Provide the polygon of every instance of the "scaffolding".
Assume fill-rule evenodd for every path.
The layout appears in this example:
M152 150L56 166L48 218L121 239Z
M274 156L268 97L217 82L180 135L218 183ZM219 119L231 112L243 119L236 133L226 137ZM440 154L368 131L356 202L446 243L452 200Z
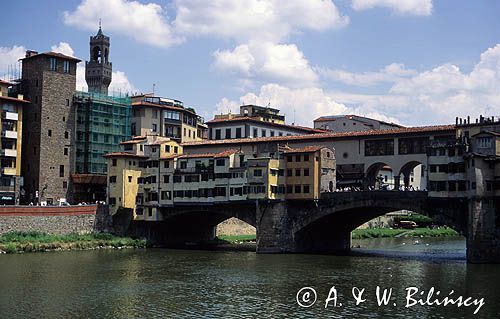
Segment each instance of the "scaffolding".
M130 129L131 101L130 97L114 97L92 92L90 93L77 91L74 95L74 105L76 105L76 111L77 117L76 122L76 173L91 174L107 174L107 164L103 154L119 151L121 142L130 139L131 135Z

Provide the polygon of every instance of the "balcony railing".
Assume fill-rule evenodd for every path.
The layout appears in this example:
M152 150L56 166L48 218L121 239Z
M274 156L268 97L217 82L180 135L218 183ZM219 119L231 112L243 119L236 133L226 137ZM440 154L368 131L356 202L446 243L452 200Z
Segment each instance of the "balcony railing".
M15 187L13 186L0 186L0 192L13 192L15 191Z
M2 173L5 175L15 176L16 174L16 168L5 167L3 168L2 169Z
M11 157L17 157L17 150L13 149L4 149L0 151L0 153L2 156Z
M18 115L17 113L5 111L5 112L2 113L2 118L5 119L9 120L18 121Z
M14 139L17 139L17 133L16 131L8 130L3 130L2 133L2 137Z

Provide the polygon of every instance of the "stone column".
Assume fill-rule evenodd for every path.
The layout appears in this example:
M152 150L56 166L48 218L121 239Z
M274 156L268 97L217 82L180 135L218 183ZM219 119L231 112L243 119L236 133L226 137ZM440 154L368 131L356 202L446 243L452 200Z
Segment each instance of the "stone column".
M493 197L487 198L476 197L469 200L468 236L467 237L467 261L470 263L500 263L500 225L499 216L500 212L496 210L495 200Z
M399 190L400 184L400 177L399 175L397 176L392 177L394 178L394 190L397 191Z
M286 229L287 211L286 202L262 202L256 201L256 215L257 247L256 249L257 253L274 253L293 252L294 250L291 244L293 243L291 231Z

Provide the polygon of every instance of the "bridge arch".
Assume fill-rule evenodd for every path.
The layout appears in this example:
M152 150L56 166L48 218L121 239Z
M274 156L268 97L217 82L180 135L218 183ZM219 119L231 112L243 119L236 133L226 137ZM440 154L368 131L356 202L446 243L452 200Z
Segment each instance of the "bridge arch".
M418 166L421 166L421 169L417 171L420 172L424 172L424 168L422 162L416 160L412 160L404 164L401 168L398 175L399 176L403 177L403 186L407 188L408 187L410 186L411 181L410 179L411 175ZM421 189L424 185L421 184L419 188ZM425 180L424 183L425 185Z
M160 209L161 221L141 221L135 222L134 228L137 235L145 237L157 244L169 247L185 247L191 245L203 245L212 242L216 236L216 226L227 219L236 218L254 227L256 226L255 210L255 206L248 203L245 205L205 205L184 205L173 208L167 208L165 207Z
M296 252L325 252L329 253L350 250L351 232L361 225L375 218L390 212L401 210L408 210L428 216L439 220L460 232L466 234L465 222L461 217L459 209L450 209L450 214L441 210L429 209L434 206L428 204L426 192L405 192L374 191L370 192L357 192L361 194L352 194L351 198L338 198L337 194L333 194L325 201L321 201L314 214L301 214L295 211L294 216L302 215L297 218L293 228L293 244ZM304 210L312 211L312 207ZM457 215L452 216L454 210Z

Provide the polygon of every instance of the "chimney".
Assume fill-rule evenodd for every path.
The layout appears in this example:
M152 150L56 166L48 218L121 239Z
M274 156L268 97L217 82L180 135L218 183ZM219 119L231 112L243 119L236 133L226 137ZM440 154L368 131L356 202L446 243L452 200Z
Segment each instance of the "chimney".
M482 124L484 119L482 115L480 115L479 119L479 123L481 123Z
M467 116L467 124L470 124L470 116Z
M456 125L458 125L458 117L456 117Z
M27 58L37 55L38 53L37 51L29 50L27 50L26 53L25 58Z

